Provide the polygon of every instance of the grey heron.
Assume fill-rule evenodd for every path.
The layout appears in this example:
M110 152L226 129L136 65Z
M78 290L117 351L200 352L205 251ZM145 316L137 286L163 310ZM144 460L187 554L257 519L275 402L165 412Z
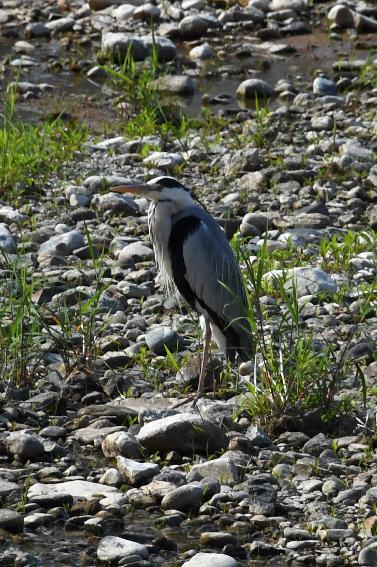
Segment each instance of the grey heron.
M175 288L188 305L204 318L204 346L199 379L198 397L204 394L205 373L208 360L211 338L212 334L219 348L223 351L228 359L234 360L237 354L242 361L250 360L253 350L251 331L246 318L246 295L238 263L223 231L217 222L198 200L194 193L172 177L162 176L143 183L113 187L111 191L122 193L130 193L149 198L151 202L148 212L149 231L159 271L167 289Z

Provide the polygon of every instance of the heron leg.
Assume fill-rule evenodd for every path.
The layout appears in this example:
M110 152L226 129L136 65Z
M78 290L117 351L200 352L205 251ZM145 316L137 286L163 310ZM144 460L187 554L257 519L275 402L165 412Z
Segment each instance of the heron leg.
M204 343L203 358L202 357L201 369L199 378L199 382L197 394L198 398L204 394L205 378L206 371L208 360L210 349L210 343L212 334L210 325L209 321L205 319Z

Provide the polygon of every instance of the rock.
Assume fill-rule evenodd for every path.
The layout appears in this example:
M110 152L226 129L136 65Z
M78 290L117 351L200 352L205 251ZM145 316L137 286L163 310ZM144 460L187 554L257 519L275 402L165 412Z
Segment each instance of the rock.
M203 500L207 500L211 499L213 495L220 493L221 489L221 485L220 481L214 478L208 477L204 477L200 482L200 486L202 487L203 491Z
M234 177L238 177L248 171L253 171L260 168L260 155L258 149L254 148L250 148L239 150L226 154L223 159L224 171L225 176Z
M322 96L330 95L331 96L336 96L337 92L337 88L335 83L331 80L324 77L316 77L313 82L313 92L315 95Z
M24 460L26 460L40 457L44 452L44 445L36 436L22 432L11 432L5 440L5 445L9 453L15 457Z
M26 39L27 38L40 38L44 37L49 38L51 34L51 30L45 25L43 23L37 22L29 22L25 27L25 31L24 31Z
M306 9L306 0L273 0L268 8L272 11L277 11L291 9L295 11L296 13L300 13L301 11Z
M171 168L180 165L183 161L183 155L177 152L172 153L168 152L159 152L155 151L157 152L152 152L149 156L144 159L143 162L145 165L154 167L167 171Z
M237 538L233 535L227 532L202 532L200 535L200 542L203 546L207 546L211 548L223 547L224 545L231 544L235 545L237 542Z
M119 213L129 216L135 216L139 213L139 209L132 197L126 195L115 193L110 192L102 195L94 195L92 202L94 206L99 212L104 213L104 212Z
M0 529L4 530L8 532L16 534L18 533L22 533L24 528L24 519L23 515L13 510L4 509L0 509Z
M179 95L186 96L190 96L194 94L195 90L195 86L192 77L185 75L163 75L153 82L153 86L159 91Z
M349 157L353 160L369 161L373 162L373 151L367 148L362 147L358 142L348 141L340 146L339 151L342 154Z
M254 101L258 99L270 98L275 97L277 93L276 93L274 89L270 84L263 80L254 78L243 81L238 87L236 93L238 97L248 100Z
M372 32L372 33L377 31L377 20L373 18L367 17L366 15L356 12L353 13L354 25L355 28L358 33L368 33Z
M337 495L340 490L344 489L344 483L339 479L328 479L323 483L322 487L322 491L325 495L329 497L333 497Z
M124 32L105 32L102 36L101 51L109 58L115 62L121 64L123 63L128 53L133 57L135 61L142 61L148 56L148 49L142 40L134 36L133 34Z
M126 457L132 459L138 459L142 457L142 452L139 444L133 435L123 431L117 431L105 437L101 445L104 456L110 458L120 456Z
M153 351L156 355L160 355L165 356L167 352L166 349L170 351L176 352L182 350L184 347L184 342L183 338L170 328L165 326L160 326L148 332L145 336L145 341L149 349Z
M143 37L137 37L131 33L121 32L105 32L102 36L102 41L101 48L103 53L109 58L118 63L123 63L129 51L136 61L143 61L152 51L154 46L157 52L158 59L161 61L169 61L175 59L177 52L175 45L171 40L165 37L148 35Z
M242 176L239 180L239 187L246 191L258 191L264 187L265 187L267 181L265 174L259 171L254 171L246 174Z
M30 514L25 517L24 522L25 527L30 530L36 529L40 527L45 526L51 525L54 519L53 515L48 513L35 512Z
M2 251L11 254L15 254L17 249L16 243L15 240L5 224L0 223L0 251Z
M148 260L154 259L154 253L152 249L148 247L143 244L136 242L128 245L121 249L117 261L120 266L125 267L130 265L130 263L136 262L136 263Z
M340 29L350 28L354 27L354 19L352 11L345 5L341 4L335 4L329 11L327 15L328 20L336 24Z
M145 559L147 559L149 554L147 548L141 544L133 541L118 537L110 536L106 536L100 540L97 552L97 556L100 561L113 563L118 562L123 558L135 555Z
M189 41L201 38L206 32L208 28L208 22L203 18L198 15L189 15L182 19L179 25L179 31L180 35L183 40L189 40Z
M369 546L364 548L360 551L360 552L358 556L358 563L360 566L367 567L375 567L377 564L377 550L375 547Z
M161 14L161 10L156 6L151 3L145 3L138 7L134 10L133 15L134 19L146 20L151 21L158 20Z
M215 459L193 466L192 471L197 472L202 476L216 479L225 485L233 485L239 482L239 478L237 468L233 461L222 456L221 458Z
M174 489L167 493L162 499L161 504L162 509L169 510L177 510L187 512L193 508L199 507L203 497L203 489L201 486L192 483L187 485L181 486Z
M119 23L123 23L131 19L136 9L136 6L127 3L119 6L112 11L112 15Z
M175 45L171 40L166 37L162 37L151 34L142 38L149 55L151 55L154 47L157 52L157 57L159 61L163 62L167 62L176 59L177 55L177 49Z
M205 60L213 58L214 54L208 43L204 43L204 44L199 45L191 49L189 53L189 57L194 60Z
M321 432L310 439L305 443L303 447L303 451L312 455L318 457L324 449L328 448L332 448L332 440L327 437Z
M93 193L103 192L105 190L109 191L113 187L120 185L126 185L130 183L129 179L121 176L115 175L93 175L86 178L82 183L83 186L88 189Z
M284 271L282 270L276 270L266 273L264 277L272 282L277 278L286 277L287 279L285 286L288 291L293 290L293 281L295 284L298 298L307 295L311 295L324 292L331 293L335 293L337 290L337 284L334 279L321 269L306 267L299 267Z
M119 494L114 487L105 486L98 483L81 480L74 480L55 484L43 483L37 483L31 486L28 491L28 498L31 499L35 496L42 495L64 494L68 494L72 496L74 500L81 499L87 500L95 496L101 495L110 496L108 497L114 496L114 498Z
M67 507L71 507L73 503L73 498L71 494L59 493L42 494L28 497L29 502L37 504L42 508L46 509L63 506Z
M66 256L75 250L84 246L85 242L81 233L77 230L72 230L61 234L59 234L50 238L45 242L40 245L38 252L38 258L58 255L56 256L62 255Z
M75 24L75 19L71 16L67 16L67 17L55 19L47 22L46 26L53 34L64 33L72 30Z
M249 495L247 499L250 514L274 515L277 499L277 491L270 486L266 484L260 485L252 485L249 489Z
M1 478L0 479L0 500L4 500L9 496L15 495L13 496L18 497L20 492L20 488L17 483L5 480Z
M220 427L196 414L188 413L182 413L153 421L143 426L136 438L140 444L152 452L159 451L168 451L175 450L182 454L186 454L190 455L194 452L200 453L204 451L205 454L219 451L227 447L228 441L224 432Z
M264 431L258 426L252 425L247 429L246 433L246 437L251 440L254 446L262 448L267 447L272 445L272 441Z
M20 223L24 222L27 218L25 214L21 213L16 209L8 205L0 205L0 223L4 223L8 224L15 223Z
M124 481L122 474L116 469L114 468L108 468L102 476L99 481L102 484L108 485L109 486L118 487L122 485Z
M43 428L39 431L39 435L42 437L46 437L50 439L63 439L65 438L67 434L67 430L63 427L57 426L48 426L44 428Z
M208 553L200 552L195 555L188 561L182 564L182 567L237 567L238 563L234 558L224 554L220 553Z
M347 506L352 506L364 495L367 490L367 486L357 486L352 488L344 490L341 490L333 500L334 504L342 503Z
M158 465L153 463L141 463L118 455L117 460L117 466L119 471L123 476L126 481L133 486L136 486L148 482L152 478L157 475L160 471Z
M326 130L331 130L333 129L334 121L332 117L330 116L315 116L311 118L311 126L313 130L319 130L317 131Z

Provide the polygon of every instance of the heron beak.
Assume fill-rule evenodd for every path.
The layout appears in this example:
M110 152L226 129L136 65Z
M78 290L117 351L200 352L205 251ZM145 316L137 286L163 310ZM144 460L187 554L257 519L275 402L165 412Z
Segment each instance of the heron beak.
M143 195L141 196L148 195L151 191L151 186L147 184L137 183L133 184L119 186L111 187L110 191L112 192L121 193L129 193L137 195Z

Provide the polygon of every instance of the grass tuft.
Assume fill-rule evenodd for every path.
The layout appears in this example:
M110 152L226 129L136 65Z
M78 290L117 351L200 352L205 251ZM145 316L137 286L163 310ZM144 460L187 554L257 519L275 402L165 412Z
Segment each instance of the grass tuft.
M6 196L8 202L15 202L24 191L32 189L34 185L46 179L48 175L59 170L63 161L71 159L76 151L80 149L89 134L86 126L63 122L60 118L50 122L46 121L36 125L17 120L15 116L15 88L10 88L5 102L0 129L0 197Z

